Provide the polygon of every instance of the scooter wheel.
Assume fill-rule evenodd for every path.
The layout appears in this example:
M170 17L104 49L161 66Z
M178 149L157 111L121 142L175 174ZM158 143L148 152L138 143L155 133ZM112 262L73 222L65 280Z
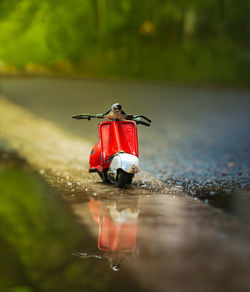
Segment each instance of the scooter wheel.
M103 182L104 183L110 183L110 182L107 175L107 169L104 169L103 172L98 172L99 175Z
M115 183L116 186L120 188L124 188L127 185L132 183L133 175L134 174L130 174L126 172L121 169L120 169L117 176Z

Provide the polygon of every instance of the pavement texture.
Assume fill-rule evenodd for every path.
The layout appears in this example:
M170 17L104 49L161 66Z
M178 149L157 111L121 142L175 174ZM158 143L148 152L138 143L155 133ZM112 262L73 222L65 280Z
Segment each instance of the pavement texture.
M250 90L240 90L181 87L128 82L118 82L75 79L21 78L0 78L1 92L10 100L27 108L38 115L59 125L67 131L87 139L94 144L97 139L97 121L79 121L71 120L71 115L78 113L98 113L106 111L113 102L119 102L123 105L126 112L133 114L144 114L153 120L151 128L139 127L140 158L142 168L148 171L164 182L187 192L191 195L206 198L223 193L227 194L238 189L249 189L250 151L250 125L249 121L250 113Z
M186 195L181 188L174 187L163 182L146 172L142 172L132 187L126 190L119 190L109 185L102 184L97 176L87 174L89 150L91 146L88 142L77 136L69 133L57 125L43 118L39 118L25 109L1 97L0 102L0 136L5 142L5 147L13 150L36 170L53 186L57 187L61 192L64 199L68 201L79 221L86 225L94 236L98 236L98 228L89 209L89 201L99 201L104 210L112 211L111 218L117 223L126 222L129 214L137 214L136 220L138 225L137 244L140 254L130 259L124 260L123 266L135 275L141 285L150 291L210 291L247 291L249 283L249 272L250 252L249 248L250 236L249 224L226 214L196 199Z
M50 183L59 187L73 191L77 190L81 192L87 189L92 190L105 192L105 185L100 184L100 179L97 174L88 174L88 158L91 145L82 139L66 132L58 126L41 118L38 118L24 109L9 102L5 98L0 98L0 135L10 148L14 150L24 159L44 176ZM141 171L136 177L134 185L141 186L140 192L145 189L163 192L181 193L180 189L169 186L145 171ZM110 186L106 185L106 191L110 191ZM137 188L132 188L131 192L137 192Z

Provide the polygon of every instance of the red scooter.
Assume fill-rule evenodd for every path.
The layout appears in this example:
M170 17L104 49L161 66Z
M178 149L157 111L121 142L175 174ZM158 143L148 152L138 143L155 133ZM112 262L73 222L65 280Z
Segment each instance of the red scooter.
M131 184L134 176L139 170L138 147L137 129L136 124L141 124L145 126L150 126L151 121L146 117L139 115L136 116L128 115L121 110L121 106L115 103L107 113L94 115L85 114L71 116L76 119L84 119L91 120L91 118L107 118L112 120L101 122L98 126L99 138L99 142L96 143L91 152L89 162L90 165L89 172L97 172L103 181L104 182L109 182L114 183L117 187L122 188L129 184Z

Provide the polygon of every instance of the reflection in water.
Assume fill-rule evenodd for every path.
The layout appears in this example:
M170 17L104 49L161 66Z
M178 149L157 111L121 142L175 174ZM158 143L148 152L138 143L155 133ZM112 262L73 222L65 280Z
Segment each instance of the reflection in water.
M76 292L89 291L87 292L143 291L135 280L125 269L118 274L113 272L100 262L96 263L94 269L91 262L78 260L71 256L72 251L81 248L87 250L92 248L96 243L86 226L77 224L68 206L53 189L41 180L40 176L23 162L15 159L2 159L0 151L0 270L0 291L23 292L67 292L71 291Z
M138 198L131 197L129 201L122 202L121 200L101 201L94 196L89 199L89 209L95 222L95 223L99 225L98 244L97 242L98 249L90 252L76 252L72 254L84 258L90 258L90 257L102 259L108 261L111 268L115 271L119 270L122 262L126 259L132 257L136 252L136 241L139 210L137 207Z

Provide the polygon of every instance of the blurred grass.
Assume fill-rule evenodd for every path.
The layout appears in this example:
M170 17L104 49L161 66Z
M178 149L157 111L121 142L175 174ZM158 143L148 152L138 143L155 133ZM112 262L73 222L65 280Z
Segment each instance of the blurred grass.
M245 0L234 1L230 0L193 0L188 2L171 0L141 1L123 0L118 2L113 0L74 0L70 1L58 0L38 2L33 0L3 0L0 4L0 72L5 74L28 73L48 73L77 74L93 77L141 79L180 82L198 84L219 84L237 86L248 86L250 79L250 6L249 1Z

